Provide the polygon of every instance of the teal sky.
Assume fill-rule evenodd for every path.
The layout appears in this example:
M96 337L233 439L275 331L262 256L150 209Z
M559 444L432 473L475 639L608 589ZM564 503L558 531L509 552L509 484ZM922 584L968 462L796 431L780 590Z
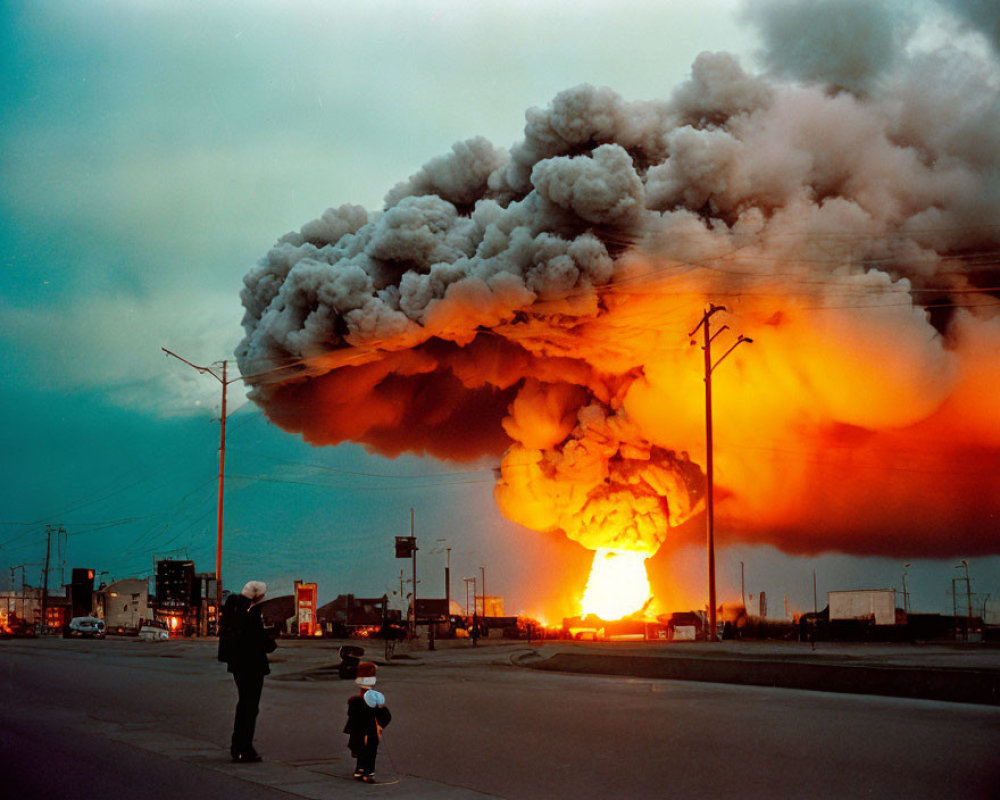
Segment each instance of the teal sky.
M0 367L3 377L3 510L0 514L0 587L10 583L10 567L25 564L28 584L38 583L48 524L65 527L68 536L54 563L95 568L116 579L149 573L154 556L193 557L200 572L214 570L219 384L161 353L164 346L201 365L230 358L241 336L239 291L244 274L279 236L343 202L378 208L387 190L459 140L480 134L505 148L520 138L526 110L581 82L610 86L629 101L667 97L702 50L734 52L750 68L761 43L734 1L705 0L697 5L654 2L222 2L34 1L0 3L0 259ZM252 578L268 581L274 594L290 590L294 578L319 581L321 602L350 591L364 596L399 589L399 565L392 557L392 536L409 533L410 507L416 510L424 595L442 596L443 547L452 547L452 594L464 602L464 579L486 568L487 591L505 596L508 611L546 613L571 586L582 592L590 554L560 538L533 533L505 521L494 507L492 463L457 466L415 457L379 458L353 445L316 449L268 424L236 383L230 388L224 574L227 589ZM720 530L719 597L736 599L743 560L749 592L767 591L773 609L786 593L794 608L812 610L812 569L816 568L820 592L848 588L901 588L902 562L834 555L797 559L767 547L727 548ZM916 610L949 611L954 562L921 561L915 554L907 580ZM703 553L690 547L653 565L696 592L703 581ZM972 560L973 591L1000 596L1000 558Z

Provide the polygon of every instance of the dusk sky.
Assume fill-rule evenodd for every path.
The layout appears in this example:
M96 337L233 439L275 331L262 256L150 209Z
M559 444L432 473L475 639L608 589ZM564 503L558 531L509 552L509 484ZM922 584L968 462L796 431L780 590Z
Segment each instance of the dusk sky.
M839 382L840 349L807 351L819 368L802 383L815 388L824 416L815 422L796 382L775 388L796 331L808 342L815 325L788 321L786 339L769 340L780 323L749 302L727 323L756 342L720 368L721 416L716 448L721 473L716 534L719 601L738 601L742 561L747 595L766 591L771 614L812 610L814 569L822 609L826 590L901 588L904 568L912 611L951 612L955 564L967 559L977 606L1000 597L1000 522L995 477L1000 469L998 316L991 308L1000 271L999 19L988 3L821 2L807 15L798 2L705 0L696 6L651 2L203 2L32 2L4 3L0 23L2 78L0 364L3 375L3 510L0 514L0 582L40 580L48 524L66 530L53 540L54 585L61 567L91 566L107 580L149 575L156 557L192 558L199 572L214 571L220 384L161 352L164 347L199 365L228 360L229 377L239 377L243 279L282 237L346 203L377 213L392 190L456 144L480 136L505 153L525 137L525 113L582 84L610 88L625 103L680 101L700 53L727 53L747 81L816 109L842 90L841 117L888 118L933 128L912 164L922 202L939 216L913 213L896 231L974 229L974 236L912 251L914 260L961 251L959 267L980 270L960 289L914 267L890 273L921 292L966 292L980 308L935 330L908 304L901 328L852 310L823 330L857 350L860 335L885 343L876 378L857 378L864 414L822 388L824 368ZM393 537L408 534L415 509L420 596L442 597L445 548L451 548L452 597L465 604L465 579L485 573L487 594L503 596L506 613L572 614L587 580L592 553L560 533L533 531L505 517L493 497L499 454L389 457L383 443L314 446L273 424L237 381L229 390L223 578L227 589L264 579L272 596L290 591L295 578L319 583L320 603L349 592L366 597L399 590L402 562L393 559ZM647 562L663 611L705 605L703 518L697 515ZM787 407L816 423L808 448L789 445L795 426L781 427L760 449L770 466L723 454L736 426L763 428L747 407L770 419ZM849 505L838 505L808 483L853 463L860 474L897 444L909 454L870 492L852 475ZM904 525L881 535L880 498L903 482L897 503L911 505L938 485L966 482L946 495L954 513L932 504L911 540ZM768 512L782 480L829 522L810 539L809 515ZM962 416L976 446L922 459L924 441L954 440L950 420ZM689 204L702 174L691 171L685 194L664 171L658 196ZM665 421L648 438L700 458L689 424L671 445ZM697 408L702 377L696 370L672 379ZM915 88L933 71L926 95L951 102L948 121ZM701 316L697 305L679 321L676 347L687 350L686 326ZM961 120L976 124L982 138L958 148ZM736 190L734 169L714 195ZM768 174L784 173L780 147ZM879 178L892 194L893 166ZM887 230L871 223L865 243ZM869 274L884 265L865 253Z

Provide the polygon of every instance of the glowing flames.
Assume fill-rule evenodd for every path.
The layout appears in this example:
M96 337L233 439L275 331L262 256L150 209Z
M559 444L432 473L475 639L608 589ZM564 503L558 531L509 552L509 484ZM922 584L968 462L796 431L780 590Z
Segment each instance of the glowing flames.
M593 614L604 620L615 620L641 610L649 600L651 592L645 566L647 554L642 552L598 549L595 553L592 569L582 601L582 612L584 616Z

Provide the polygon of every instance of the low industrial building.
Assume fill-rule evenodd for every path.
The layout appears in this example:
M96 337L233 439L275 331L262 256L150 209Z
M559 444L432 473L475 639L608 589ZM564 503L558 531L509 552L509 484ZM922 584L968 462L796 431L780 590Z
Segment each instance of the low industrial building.
M96 615L104 619L107 631L114 633L137 633L143 622L153 618L149 600L148 579L129 578L117 581L95 592L94 602Z

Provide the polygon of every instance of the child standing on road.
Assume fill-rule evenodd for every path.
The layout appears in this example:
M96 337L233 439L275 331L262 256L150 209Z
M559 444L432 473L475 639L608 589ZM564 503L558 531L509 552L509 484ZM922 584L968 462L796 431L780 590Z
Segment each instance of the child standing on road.
M390 723L391 715L386 705L384 695L372 688L376 682L376 665L370 662L359 662L357 669L357 675L355 682L360 688L360 693L348 699L348 714L344 732L349 735L348 747L357 760L354 779L368 783L375 783L375 762L382 729Z

